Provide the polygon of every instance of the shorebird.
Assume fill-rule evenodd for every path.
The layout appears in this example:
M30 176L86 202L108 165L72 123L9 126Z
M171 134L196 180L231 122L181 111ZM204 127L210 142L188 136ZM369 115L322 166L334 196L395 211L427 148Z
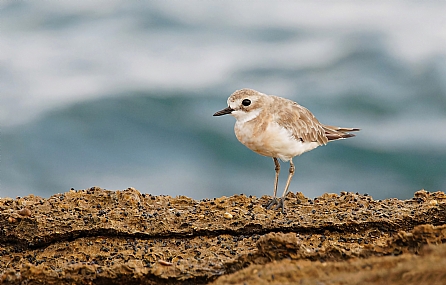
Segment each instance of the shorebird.
M263 156L272 157L275 165L275 176L273 200L265 207L269 209L276 205L275 209L282 208L282 212L285 212L284 200L295 170L292 158L314 149L331 141L353 137L355 135L348 132L361 130L357 128L343 128L321 124L310 111L297 103L285 98L261 93L252 89L245 88L234 92L227 100L228 107L215 113L213 116L218 116L230 114L237 119L234 128L236 137L240 142L253 151ZM281 197L277 200L277 192L280 164L278 159L290 163L289 173L285 188Z

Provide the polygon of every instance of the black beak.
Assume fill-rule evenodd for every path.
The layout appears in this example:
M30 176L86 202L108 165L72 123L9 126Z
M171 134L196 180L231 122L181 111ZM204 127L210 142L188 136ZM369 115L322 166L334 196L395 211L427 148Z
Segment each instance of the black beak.
M220 116L228 114L231 114L234 110L232 108L228 107L224 109L217 112L212 115L215 116Z

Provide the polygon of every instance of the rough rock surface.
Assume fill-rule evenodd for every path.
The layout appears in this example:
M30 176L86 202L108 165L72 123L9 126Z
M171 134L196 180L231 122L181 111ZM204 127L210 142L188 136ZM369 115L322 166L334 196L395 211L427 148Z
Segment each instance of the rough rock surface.
M378 201L369 196L351 193L327 194L310 200L300 193L287 195L287 214L263 208L271 197L258 198L241 195L198 201L185 197L154 196L140 193L132 188L121 191L109 191L95 187L87 190L74 190L45 199L34 196L0 199L0 283L15 284L288 284L446 284L446 195L442 192L430 193L423 190L416 192L412 199L404 201L393 199Z

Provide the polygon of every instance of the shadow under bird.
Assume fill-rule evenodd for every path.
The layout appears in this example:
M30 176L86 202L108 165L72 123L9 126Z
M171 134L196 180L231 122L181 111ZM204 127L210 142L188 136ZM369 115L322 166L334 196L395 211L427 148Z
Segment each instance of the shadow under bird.
M343 128L321 124L308 109L288 99L276 96L264 94L254 90L245 88L234 92L227 100L228 107L216 113L212 116L218 116L230 114L236 118L236 122L234 128L237 139L248 148L257 153L264 156L272 157L275 165L275 172L274 195L272 201L266 205L267 210L276 205L275 210L281 208L285 213L284 199L295 171L292 158L334 140L349 138L355 135L348 132L359 131L359 128ZM289 173L285 188L281 197L277 200L277 191L280 166L278 159L290 162Z

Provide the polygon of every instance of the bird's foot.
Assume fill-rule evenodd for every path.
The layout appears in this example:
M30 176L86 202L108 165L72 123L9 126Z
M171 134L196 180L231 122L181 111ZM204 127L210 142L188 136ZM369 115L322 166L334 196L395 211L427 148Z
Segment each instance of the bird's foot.
M267 210L268 210L275 205L278 204L277 198L275 197L273 197L273 198L270 203L269 203L266 205L265 206Z
M273 209L276 210L280 208L282 209L282 213L285 214L284 201L284 197L282 197L278 199L275 196L267 206L266 204L266 209L268 210L272 208L275 204L277 206Z

